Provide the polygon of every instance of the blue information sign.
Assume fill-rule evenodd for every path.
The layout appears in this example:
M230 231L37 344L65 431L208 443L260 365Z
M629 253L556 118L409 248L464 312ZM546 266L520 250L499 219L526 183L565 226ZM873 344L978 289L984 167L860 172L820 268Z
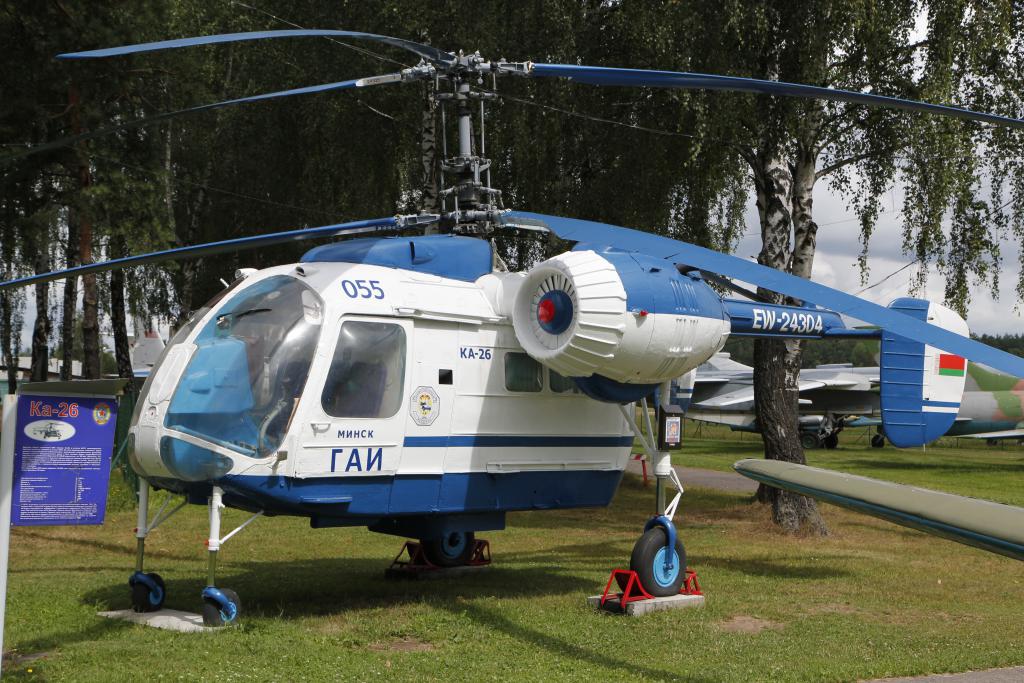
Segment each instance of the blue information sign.
M111 398L20 395L18 402L14 466L14 485L12 505L12 524L16 526L101 524L104 518L117 409L117 401Z

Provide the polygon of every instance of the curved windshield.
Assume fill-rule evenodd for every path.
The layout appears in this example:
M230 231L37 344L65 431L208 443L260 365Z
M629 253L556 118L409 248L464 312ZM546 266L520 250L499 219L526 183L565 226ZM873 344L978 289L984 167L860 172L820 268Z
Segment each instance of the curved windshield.
M317 293L290 276L273 276L245 289L221 308L194 340L197 348L173 395L165 423L169 427L253 457L263 457L276 451L286 433L306 380L320 334L323 316L323 304Z
M133 425L138 423L142 408L149 393L153 380L167 355L172 348L185 340L203 317L228 294L232 291L242 282L244 278L238 278L215 295L200 308L189 315L183 325L175 332L150 369L141 389L134 408L131 423Z

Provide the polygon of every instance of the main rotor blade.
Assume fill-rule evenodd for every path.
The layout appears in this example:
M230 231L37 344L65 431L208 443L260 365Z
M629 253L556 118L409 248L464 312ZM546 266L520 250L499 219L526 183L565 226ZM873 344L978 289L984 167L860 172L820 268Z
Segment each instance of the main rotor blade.
M649 87L732 91L813 99L821 99L935 114L1024 129L1024 120L992 114L984 113L947 105L941 105L894 97L802 84L709 74L556 64L533 63L529 75L539 77L557 77L595 85L642 86Z
M606 247L642 253L745 282L788 296L816 304L894 333L995 368L1016 377L1024 377L1024 359L838 290L771 268L733 256L665 237L602 223L523 212L511 212L502 219L505 224L513 227L522 222L547 228L558 237L598 249Z
M64 270L30 276L0 283L0 291L71 277L163 261L197 258L221 253L247 250L276 244L342 235L382 232L405 226L405 219L397 217L373 219L245 237L172 249L140 255L124 257L96 263L87 264ZM416 221L417 226L424 221Z
M402 78L401 72L383 75L291 89L233 99L159 114L127 122L114 126L91 131L41 144L0 157L0 164L43 152L68 146L72 144L106 136L122 131L142 127L181 116L234 105L290 96L317 93L401 82Z
M279 30L222 34L176 39L110 48L59 54L57 59L89 59L194 46L257 40L296 37L336 37L375 41L404 49L432 62L451 63L457 60L455 55L424 44L393 37L369 33L338 30L300 29Z

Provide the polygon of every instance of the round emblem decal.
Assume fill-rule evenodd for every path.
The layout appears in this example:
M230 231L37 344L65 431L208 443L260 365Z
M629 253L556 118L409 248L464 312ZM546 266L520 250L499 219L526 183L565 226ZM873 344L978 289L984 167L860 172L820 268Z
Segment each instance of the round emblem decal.
M414 421L417 425L424 426L431 425L435 420L440 408L440 400L437 394L433 388L428 386L421 386L416 389L411 396L410 413Z
M92 416L95 423L102 426L108 423L111 417L111 409L109 405L105 403L98 403L93 409Z

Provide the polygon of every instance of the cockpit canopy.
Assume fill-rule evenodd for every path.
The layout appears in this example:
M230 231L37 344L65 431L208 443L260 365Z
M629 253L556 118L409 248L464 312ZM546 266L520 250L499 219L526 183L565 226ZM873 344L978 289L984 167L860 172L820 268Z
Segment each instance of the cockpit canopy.
M178 383L165 420L166 427L217 445L244 456L264 457L277 451L286 432L308 376L323 323L323 301L312 289L293 277L280 275L270 277L247 288L230 300L207 322L194 341L197 348ZM191 445L176 438L169 447L175 452L164 454L177 461L188 456Z

